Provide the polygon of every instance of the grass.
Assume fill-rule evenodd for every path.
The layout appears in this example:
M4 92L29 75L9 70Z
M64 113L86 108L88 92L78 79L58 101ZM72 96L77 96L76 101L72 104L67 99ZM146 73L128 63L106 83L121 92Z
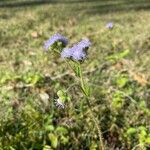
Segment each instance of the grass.
M71 99L68 103L68 108L62 112L54 106L53 101L57 91L61 89L65 89L69 86L75 84L74 78L69 70L61 59L44 53L43 48L43 44L53 33L58 32L69 38L71 42L70 45L78 41L82 38L87 37L92 41L92 46L89 50L88 60L83 65L84 71L87 78L93 89L93 99L91 99L93 110L102 127L103 135L106 146L106 149L138 149L148 149L149 144L150 132L149 124L150 122L149 98L150 94L149 81L150 75L149 71L150 39L150 12L149 14L150 2L147 0L130 0L126 1L120 0L74 0L40 1L26 1L16 0L14 1L4 0L0 2L0 63L0 99L1 107L0 114L1 118L0 123L0 142L1 149L55 149L57 144L57 149L88 149L95 150L98 144L97 134L93 124L88 116L88 110L84 105L80 91L76 88L71 89L69 93ZM105 24L110 21L114 22L114 28L111 30L106 29ZM40 97L45 94L49 95L49 100ZM128 51L126 55L122 53Z

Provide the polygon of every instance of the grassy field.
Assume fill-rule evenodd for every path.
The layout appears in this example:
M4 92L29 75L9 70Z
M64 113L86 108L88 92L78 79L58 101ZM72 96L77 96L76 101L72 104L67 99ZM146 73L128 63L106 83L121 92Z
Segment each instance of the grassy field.
M74 43L85 37L89 38L92 43L91 47L88 51L88 59L82 64L85 78L93 89L91 103L95 117L99 120L99 124L103 133L103 139L106 150L148 150L150 147L150 86L149 82L150 74L149 70L150 58L150 0L44 0L0 0L0 103L1 107L0 112L0 149L5 150L25 150L29 149L40 150L60 149L73 150L94 150L98 149L98 141L97 131L89 116L89 110L84 103L81 91L75 87L68 92L71 100L67 102L64 110L58 108L54 105L54 101L57 91L61 89L66 89L76 83L74 76L62 59L44 52L43 43L52 35L57 32L69 38L70 40L70 46ZM114 25L113 29L107 29L106 24L111 21Z

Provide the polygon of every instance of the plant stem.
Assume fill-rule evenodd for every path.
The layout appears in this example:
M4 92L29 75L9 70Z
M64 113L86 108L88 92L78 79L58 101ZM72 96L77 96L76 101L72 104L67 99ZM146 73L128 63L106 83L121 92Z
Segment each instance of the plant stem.
M79 63L80 72L80 76L79 74L80 78L80 81L81 87L85 95L88 96L87 92L86 91L85 84L83 79L82 68L81 70L81 65Z
M72 66L69 62L68 60L64 59L66 63L73 72L74 72L74 70Z
M90 96L89 87L88 89L86 84L85 86L85 83L83 79L83 75L81 67L81 64L77 62L76 61L76 65L78 65L79 69L79 74L78 78L80 79L80 84L86 100L88 106L90 111L91 118L93 121L97 129L99 138L100 145L99 146L100 150L105 150L103 142L102 134L100 125L99 125L98 121L94 115L93 111L92 111L90 102L89 100ZM76 73L71 64L66 60L65 61L72 70Z
M89 111L92 119L95 124L95 125L97 129L100 142L100 147L99 145L100 149L101 150L105 150L104 146L103 141L102 135L101 128L96 118L95 117L91 108L91 106L88 98L86 98L86 101L90 111Z
M84 93L84 95L86 99L86 101L90 111L91 118L93 121L97 129L100 142L100 147L99 145L100 149L101 150L105 150L103 142L102 134L100 125L99 125L98 121L94 115L92 110L91 105L89 100L90 94L91 93L87 92L87 88L84 86L86 86L84 82L83 77L81 66L79 63L80 75L80 81L81 87Z

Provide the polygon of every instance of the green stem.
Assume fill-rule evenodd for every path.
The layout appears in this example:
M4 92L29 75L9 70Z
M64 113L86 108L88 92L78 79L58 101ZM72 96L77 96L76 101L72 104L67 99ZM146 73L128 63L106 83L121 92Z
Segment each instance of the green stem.
M85 84L83 79L82 68L81 70L81 65L79 64L80 75L79 73L81 87L85 95L88 96L86 91Z
M92 110L91 105L88 98L86 98L86 101L90 111L89 111L92 119L97 129L100 142L99 140L100 144L99 148L100 146L100 150L105 150L103 142L103 139L101 130L101 126L100 126L98 121L95 117Z
M83 77L81 66L79 63L80 75L80 81L81 87L84 93L84 95L86 99L86 101L90 111L91 118L93 121L97 129L100 142L100 147L99 145L100 149L101 150L105 150L104 146L103 141L102 135L101 128L98 121L94 115L94 113L93 113L89 99L90 95L87 91L85 86L86 86L84 82Z
M89 99L90 98L90 94L88 90L87 86L84 81L83 79L83 75L81 67L81 64L79 62L75 62L76 64L77 66L78 64L79 70L79 76L78 76L80 80L80 84L83 92L86 99L86 101L90 111L91 118L93 121L97 129L99 138L100 145L99 146L100 150L105 150L103 142L102 134L100 125L99 125L98 121L94 115L94 113L93 113ZM65 59L65 61L73 71L74 72L76 73L73 68L71 64Z
M67 64L74 73L74 70L72 66L69 62L69 61L66 60L68 59L64 59Z

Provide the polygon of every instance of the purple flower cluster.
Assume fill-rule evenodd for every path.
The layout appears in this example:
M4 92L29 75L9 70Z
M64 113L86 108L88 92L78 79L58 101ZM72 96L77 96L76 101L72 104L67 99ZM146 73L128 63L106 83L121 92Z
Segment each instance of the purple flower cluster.
M77 45L81 47L82 49L89 48L91 45L91 41L90 43L89 39L84 39L80 41Z
M78 43L74 45L72 46L74 47L62 49L64 50L61 52L61 57L64 58L70 58L74 60L78 61L82 60L86 58L86 54L85 50L90 47L91 43L88 39L84 39L82 40Z
M86 58L86 49L88 49L91 45L91 41L90 43L89 39L84 39L82 40L78 43L73 45L73 47L69 48L64 48L61 53L61 57L64 58L69 58L73 60L80 61ZM68 40L63 36L57 33L53 35L50 39L45 42L44 47L47 51L51 45L52 46L55 42L59 41L63 43L65 47L68 43Z
M108 29L112 29L114 26L113 22L108 22L106 25L107 30Z
M62 42L65 46L68 44L68 40L63 36L58 33L54 34L53 36L49 38L50 39L46 41L44 45L44 47L47 51L48 49L48 48L54 44L54 43L58 41Z

